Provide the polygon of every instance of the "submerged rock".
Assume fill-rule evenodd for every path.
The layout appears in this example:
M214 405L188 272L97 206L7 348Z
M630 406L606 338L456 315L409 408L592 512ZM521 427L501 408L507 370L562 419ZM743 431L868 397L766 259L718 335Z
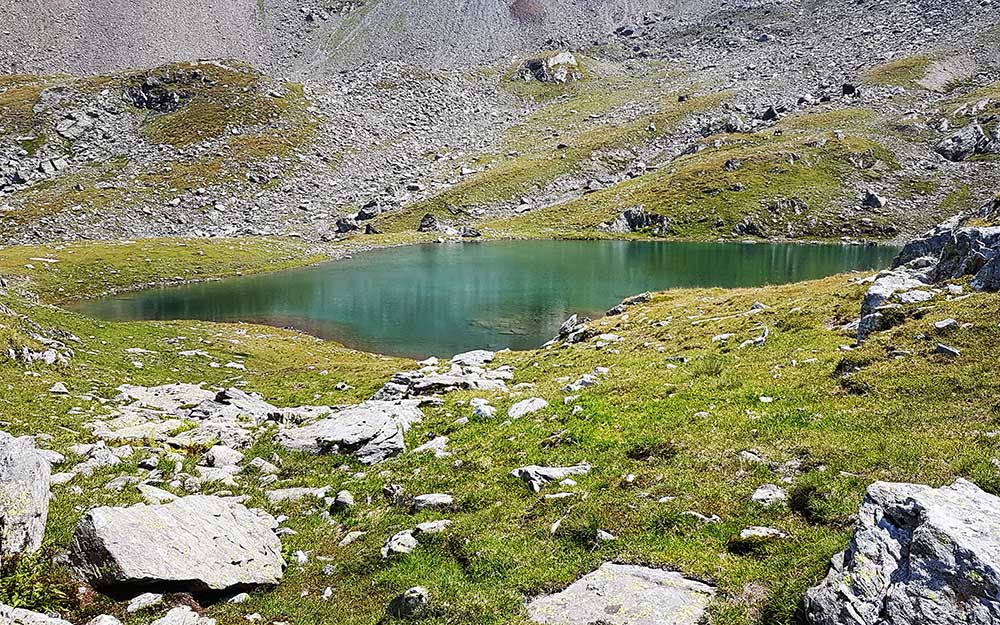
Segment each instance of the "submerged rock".
M528 615L533 622L549 625L589 625L599 623L611 625L697 625L703 622L707 607L716 592L712 586L686 578L679 573L633 565L605 563L595 571L581 578L561 592L535 599L527 605Z
M44 536L49 507L51 468L30 437L17 438L5 432L0 432L0 563L12 555L35 552L40 547Z
M277 584L282 577L284 564L280 540L274 531L278 524L269 514L212 496L188 496L163 505L148 506L141 504L125 508L102 507L88 511L77 525L71 545L70 558L75 569L95 587L115 591L153 588L179 592L216 593Z
M952 485L936 489L923 485L878 482L870 486L860 509L855 531L847 550L833 558L830 570L823 582L808 591L805 600L806 618L811 625L921 625L933 623L947 623L953 625L987 625L1000 621L1000 498L986 493L970 482L960 479Z

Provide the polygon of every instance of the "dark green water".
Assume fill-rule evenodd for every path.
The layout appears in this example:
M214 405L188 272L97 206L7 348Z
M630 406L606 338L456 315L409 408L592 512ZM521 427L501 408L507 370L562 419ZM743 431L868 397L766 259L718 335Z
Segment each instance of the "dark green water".
M594 317L633 293L677 287L735 287L785 283L817 278L857 269L887 267L896 250L882 247L592 241L519 241L513 242L420 245L368 252L349 259L287 272L139 292L122 297L85 302L77 308L87 314L108 320L195 319L218 321L245 321L293 327L369 351L408 356L447 356L467 349L534 348L553 337L562 321L573 312Z

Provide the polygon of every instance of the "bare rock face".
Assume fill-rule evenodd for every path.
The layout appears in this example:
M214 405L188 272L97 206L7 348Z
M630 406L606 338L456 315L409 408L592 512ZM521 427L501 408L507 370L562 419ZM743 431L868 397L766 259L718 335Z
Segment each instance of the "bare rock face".
M269 515L213 496L188 496L163 505L148 506L141 504L126 508L101 507L89 511L78 524L72 541L70 557L76 570L97 588L113 591L123 591L150 587L191 593L217 593L277 584L283 575L283 561L280 541L274 531L278 523Z
M805 603L808 622L813 625L920 625L934 623L954 625L986 625L1000 622L1000 498L986 493L970 482L958 479L953 485L935 489L928 486L900 483L876 483L870 486L860 509L856 529L847 550L835 556L827 577L807 593Z
M639 566L605 563L595 571L582 577L562 592L537 598L528 604L528 615L533 622L549 625L589 625L599 623L611 625L696 625L702 622L707 607L715 592L713 587L684 577L679 573Z
M9 556L36 551L41 545L46 525L50 495L50 466L43 456L35 447L31 437L16 438L5 432L0 432L0 561Z

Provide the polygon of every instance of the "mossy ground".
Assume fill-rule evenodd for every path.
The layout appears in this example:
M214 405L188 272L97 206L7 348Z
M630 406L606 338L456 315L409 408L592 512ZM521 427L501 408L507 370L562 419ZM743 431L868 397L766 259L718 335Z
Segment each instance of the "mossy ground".
M516 367L516 382L535 386L508 395L453 393L406 437L411 448L432 435L449 435L451 458L409 454L368 469L347 458L291 455L262 440L250 456L278 453L283 463L278 486L328 486L352 490L360 505L329 523L315 515L318 503L268 504L254 476L240 477L251 505L286 514L298 534L284 539L286 552L302 549L311 555L307 565L291 564L279 588L253 593L247 605L215 605L207 612L225 625L242 624L246 613L259 612L265 621L378 624L391 597L414 584L429 587L435 607L424 623L498 624L524 623L524 598L559 589L606 559L664 566L719 584L712 622L728 625L793 623L803 591L823 577L830 555L844 548L863 489L874 480L903 480L941 485L960 475L1000 494L1000 438L990 435L1000 428L997 375L1000 296L982 293L958 302L938 299L908 311L904 324L875 336L860 350L842 351L849 338L831 328L856 317L865 287L838 276L813 282L761 289L669 291L623 315L594 322L595 327L623 338L601 350L592 342L569 348L502 354L499 361ZM105 410L83 396L111 397L117 385L203 381L214 386L241 384L279 405L347 403L365 399L393 373L414 363L355 352L296 333L254 326L195 322L101 323L43 304L8 298L5 302L44 327L61 327L82 339L69 368L34 366L35 378L11 362L0 363L0 408L6 429L18 434L49 434L57 451L89 438L81 424ZM229 242L203 243L204 257L165 242L137 244L153 262L137 264L128 247L68 255L61 273L50 275L24 269L25 259L61 250L4 250L1 273L28 273L46 296L60 298L59 282L75 290L74 276L111 274L116 287L171 279L185 262L200 262L202 275L228 272ZM131 462L58 487L47 533L47 549L65 548L76 519L90 505L135 503L139 495L102 489L114 475L137 472ZM506 473L528 463L560 465L585 461L595 466L566 499L543 500ZM793 507L762 508L749 498L760 484L782 482L782 473L740 459L742 450L753 450L775 465L800 460L802 470L790 478ZM461 427L453 422L472 413L464 401L487 395L501 411L523 397L544 396L551 407L515 422L475 420ZM412 555L383 560L378 551L386 537L430 518L449 518L455 523L445 534L423 538ZM407 496L440 491L455 495L453 512L411 514L407 506L390 504L380 492L387 483L403 484ZM772 525L790 534L790 539L737 554L730 551L730 540L749 525ZM579 415L562 402L561 386L600 365L611 369L600 385L581 392ZM78 618L120 607L92 597L83 602L54 601ZM217 361L245 362L247 372L210 368L206 360L177 356L182 349L204 349ZM772 330L765 346L739 349L741 341L759 335L763 326ZM703 525L681 514L688 510L721 516L721 523ZM972 326L939 332L932 323L949 316ZM939 340L962 350L954 360L932 352ZM66 383L72 395L61 399L46 392L57 380ZM350 530L367 532L357 543L338 548L340 539ZM151 349L137 370L129 348ZM610 531L618 540L597 544L596 529ZM770 308L748 315L755 300ZM735 333L728 342L714 342L712 336ZM142 614L127 617L129 624L150 620ZM333 388L341 380L355 387L342 392ZM66 492L73 485L84 489L81 497ZM334 598L321 599L328 585Z

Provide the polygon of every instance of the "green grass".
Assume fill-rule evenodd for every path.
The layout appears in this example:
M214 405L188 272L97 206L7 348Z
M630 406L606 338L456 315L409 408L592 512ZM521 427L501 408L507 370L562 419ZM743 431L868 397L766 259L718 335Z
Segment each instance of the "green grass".
M298 241L266 238L220 239L171 239L167 238L105 243L74 243L0 248L0 275L17 275L27 280L28 287L46 301L55 303L116 293L144 286L205 280L234 275L273 271L319 262L328 256Z
M878 143L862 134L847 134L840 140L828 131L813 130L818 126L837 129L836 120L825 119L790 118L783 134L734 135L723 137L722 146L706 141L703 150L679 158L656 171L567 203L557 204L520 216L487 223L487 227L511 235L572 236L575 232L596 237L595 226L614 217L626 207L641 205L649 212L665 215L673 221L672 234L682 238L712 238L730 234L737 224L749 217L767 237L788 237L788 224L792 224L794 235L815 238L838 238L845 223L836 216L839 201L847 200L848 182L854 179L877 179L883 169L859 170L853 162L861 157L881 160L886 168L897 167L894 156ZM777 200L796 198L805 203L806 208L771 210Z
M865 73L864 78L867 83L888 86L897 86L909 88L919 88L919 82L926 74L931 65L935 61L935 57L928 55L918 55L894 60L873 68Z
M524 624L524 598L558 589L607 560L668 566L719 585L712 623L724 625L792 623L804 590L824 576L830 555L844 548L865 486L875 480L905 480L939 485L964 475L991 492L1000 493L1000 475L992 460L1000 454L1000 440L986 434L1000 427L997 353L1000 295L980 294L962 302L938 300L905 311L905 323L849 353L839 348L850 339L829 328L856 317L864 289L841 275L813 282L761 289L669 291L623 315L594 322L595 329L620 335L624 340L600 351L593 345L502 354L499 363L516 367L516 382L536 385L511 394L453 393L442 406L424 408L426 420L406 436L411 447L434 435L449 435L450 459L407 454L370 469L345 459L286 453L264 439L248 456L281 456L278 486L322 486L351 489L360 504L349 513L325 522L308 503L268 504L256 479L241 477L250 505L289 515L286 525L299 533L284 539L285 551L308 550L312 557L304 566L291 565L278 589L252 593L248 605L214 605L207 613L225 625L244 623L244 613L259 612L265 621L326 622L354 625L381 623L390 598L414 584L429 587L435 608L424 623L476 625ZM302 335L268 328L195 322L103 323L7 295L3 300L44 329L60 328L82 338L69 368L35 366L38 377L26 377L20 367L0 360L0 412L12 433L50 434L56 451L89 438L81 424L105 409L79 395L111 396L119 383L154 384L188 381L223 387L240 382L278 405L349 403L369 397L392 373L413 364L355 352ZM77 250L64 256L58 276L22 268L26 257L61 252L55 249L5 251L0 273L26 274L49 296L111 271L115 288L127 288L135 257L152 258L133 278L143 282L165 279L196 262L199 275L232 271L225 243L199 257L165 242L144 243L141 255ZM101 485L136 468L130 463L57 487L46 539L49 550L64 548L85 506L136 503L138 493L105 491ZM595 466L569 499L546 501L506 475L512 468L533 463L557 465L583 461ZM781 481L780 471L740 460L741 450L753 450L777 466L793 459L802 463L788 485L795 507L762 509L749 500L760 484ZM454 419L471 415L466 400L487 395L501 411L525 396L545 397L551 408L513 423L474 420L460 427ZM427 519L447 517L455 522L446 534L424 538L413 555L383 560L377 551L387 536ZM405 506L389 504L380 491L386 483L401 483L407 495L450 492L457 501L454 512L411 514ZM769 525L790 533L791 539L738 554L728 551L731 539L748 525ZM610 366L611 374L580 395L581 414L562 404L562 385L597 366ZM38 605L54 606L82 621L103 610L122 615L123 608L101 600L85 605L39 595ZM199 359L184 359L175 352L195 348L209 351L215 361L242 360L248 372L211 368ZM761 325L772 329L768 342L761 348L738 349L741 340L759 334ZM721 516L719 525L699 525L681 514L688 509ZM963 356L952 360L932 354L937 340L959 347ZM932 322L951 316L972 327L936 332ZM56 380L66 383L73 395L61 399L45 392ZM152 349L138 370L125 349ZM352 529L368 533L348 548L336 545ZM610 531L618 541L596 544L595 529ZM0 583L0 601L25 590ZM732 332L737 338L721 345L710 338ZM746 316L755 300L771 308ZM319 598L328 585L334 589L334 601ZM336 392L339 380L357 388ZM108 289L84 285L85 293ZM186 467L198 459L192 449Z

